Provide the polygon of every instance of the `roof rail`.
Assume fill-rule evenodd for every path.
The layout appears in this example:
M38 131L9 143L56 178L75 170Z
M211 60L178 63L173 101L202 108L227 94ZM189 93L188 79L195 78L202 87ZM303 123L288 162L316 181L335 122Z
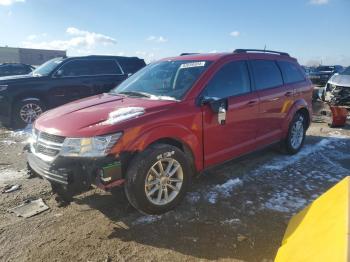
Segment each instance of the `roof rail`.
M289 54L285 52L281 52L269 50L259 49L237 49L232 52L236 54L243 53L255 52L258 53L268 53L281 55L286 56L290 56Z
M181 53L180 56L193 55L200 54L198 53Z

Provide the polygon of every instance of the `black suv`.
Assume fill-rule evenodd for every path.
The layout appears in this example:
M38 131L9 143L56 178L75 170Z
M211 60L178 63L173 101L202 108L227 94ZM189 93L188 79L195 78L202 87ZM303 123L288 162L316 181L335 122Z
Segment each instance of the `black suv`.
M34 67L33 66L19 63L3 63L5 64L0 64L0 77L6 76L19 75L23 75L31 73L34 69Z
M344 67L337 65L334 66L321 66L317 67L314 71L309 74L309 77L313 84L320 85L325 85L329 79L333 74L342 72Z
M84 57L56 58L45 63L36 69L31 74L20 76L4 77L0 77L0 121L6 125L10 124L15 127L23 127L32 122L44 111L78 99L110 91L129 76L145 66L144 60L136 57L96 56L88 56Z

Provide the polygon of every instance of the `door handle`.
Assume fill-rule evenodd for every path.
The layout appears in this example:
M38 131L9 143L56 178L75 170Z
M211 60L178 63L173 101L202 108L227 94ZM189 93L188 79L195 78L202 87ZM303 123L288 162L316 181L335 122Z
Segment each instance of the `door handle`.
M249 106L253 106L257 104L259 102L256 100L252 100L246 103L248 104L245 105Z
M287 97L289 97L293 95L293 93L291 92L286 92L284 95Z

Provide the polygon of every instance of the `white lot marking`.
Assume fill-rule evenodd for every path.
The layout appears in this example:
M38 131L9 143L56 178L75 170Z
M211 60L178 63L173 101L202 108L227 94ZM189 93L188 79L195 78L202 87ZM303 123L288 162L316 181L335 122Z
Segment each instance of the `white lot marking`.
M25 170L17 171L9 169L4 169L6 170L0 170L0 185L1 187L12 182L16 180L23 179L25 178L26 174Z

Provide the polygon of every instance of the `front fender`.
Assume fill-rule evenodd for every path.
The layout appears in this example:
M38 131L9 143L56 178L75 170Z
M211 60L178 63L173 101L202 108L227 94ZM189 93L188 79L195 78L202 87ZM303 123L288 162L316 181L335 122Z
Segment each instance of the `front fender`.
M202 143L202 136L201 129L194 128L194 130L190 130L183 126L174 124L167 124L160 126L154 127L142 132L138 132L141 131L136 129L129 130L125 132L121 139L113 149L111 153L116 154L123 152L139 152L144 151L147 147L153 143L162 139L173 139L181 143L187 147L191 152L193 156L195 166L197 170L201 170L203 168Z
M292 120L296 112L301 109L305 108L307 111L309 115L309 119L311 124L312 114L312 107L303 99L299 99L294 102L294 103L290 108L286 116L282 125L283 138L287 136L290 123Z

